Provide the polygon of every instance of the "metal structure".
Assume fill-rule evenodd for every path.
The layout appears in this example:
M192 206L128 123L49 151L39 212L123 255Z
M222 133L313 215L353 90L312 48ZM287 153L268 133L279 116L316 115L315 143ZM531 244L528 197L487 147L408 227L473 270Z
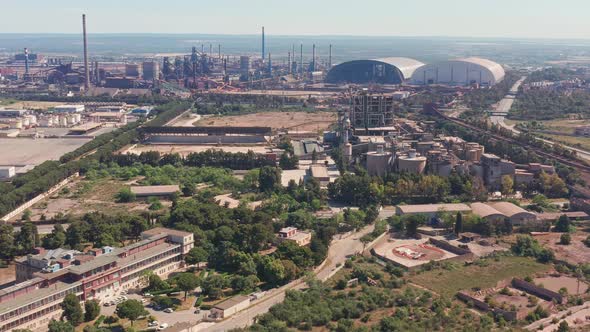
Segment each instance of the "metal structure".
M265 29L263 25L262 30L262 48L261 57L264 61L265 55Z
M355 131L363 130L368 131L372 128L384 128L393 126L394 114L394 101L392 96L380 95L372 95L364 91L352 96L351 100L350 117L351 123Z
M423 66L423 62L408 58L391 57L387 58L368 60L357 60L345 62L337 65L329 70L326 80L329 83L349 83L366 84L370 83L387 84L402 84L411 78L414 71Z
M434 63L422 66L415 71L412 76L412 84L421 85L438 84L456 86L465 86L475 84L486 86L492 86L503 80L505 72L501 65L492 61L485 59L472 57L472 58L459 59Z
M86 15L84 14L82 15L83 31L83 39L84 57L84 61L85 79L84 84L85 90L88 90L90 86L90 77L88 61L87 37L86 26Z

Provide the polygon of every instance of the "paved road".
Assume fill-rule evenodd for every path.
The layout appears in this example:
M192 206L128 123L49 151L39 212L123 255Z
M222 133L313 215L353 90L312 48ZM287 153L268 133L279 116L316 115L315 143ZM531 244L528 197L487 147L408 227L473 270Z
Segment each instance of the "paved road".
M229 319L211 326L203 327L206 331L218 332L227 331L233 329L246 327L252 324L253 320L256 316L267 312L274 305L283 301L287 290L304 288L305 284L302 280L297 280L272 291L246 309L233 316ZM371 225L358 232L351 235L343 239L337 237L332 243L329 249L326 263L322 266L314 271L317 278L323 281L327 280L341 268L346 260L346 256L354 254L363 250L363 245L359 239L364 235L372 231L374 227Z
M514 102L515 98L514 94L519 90L518 89L526 77L522 77L519 81L517 81L511 89L509 94L497 104L495 111L495 115L489 117L491 122L502 127L511 131L515 134L520 134L520 131L514 128L514 125L509 125L505 123L505 115L501 114L508 114ZM570 146L564 145L562 144L563 147L572 151L575 151L579 157L583 159L590 160L590 151L583 150ZM539 140L547 144L551 145L556 144L552 141L540 138L536 138Z
M590 316L590 302L585 302L584 304L577 306L572 307L562 311L552 314L548 317L544 319L538 320L524 328L530 331L552 332L557 330L559 324L562 320L561 317L566 317L564 320L569 324L570 328L577 327L576 321L581 322L583 326L587 320L586 317ZM552 323L552 320L557 318L558 323ZM543 329L540 329L541 325L543 325Z

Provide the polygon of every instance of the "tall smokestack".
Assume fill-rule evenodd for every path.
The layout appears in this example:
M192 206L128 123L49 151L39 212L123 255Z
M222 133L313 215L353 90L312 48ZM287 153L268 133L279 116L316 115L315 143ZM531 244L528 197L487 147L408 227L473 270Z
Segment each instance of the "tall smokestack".
M218 58L221 59L221 46L222 45L218 44Z
M262 53L262 59L264 60L266 52L265 54L265 30L263 25L262 30L262 50L261 55Z
M84 56L85 78L85 82L84 84L85 90L88 90L90 86L90 79L88 63L88 58L87 41L86 22L86 18L85 14L82 15L83 31L83 38Z
M315 52L316 46L317 45L313 44L312 53L312 65L310 66L311 72L314 72L315 70Z
M329 47L329 55L328 70L331 69L332 63L332 44L330 44Z
M29 72L29 53L27 48L24 48L25 66L25 74L28 74Z
M303 76L303 44L301 44L300 47L300 67L299 65L300 71L300 75Z

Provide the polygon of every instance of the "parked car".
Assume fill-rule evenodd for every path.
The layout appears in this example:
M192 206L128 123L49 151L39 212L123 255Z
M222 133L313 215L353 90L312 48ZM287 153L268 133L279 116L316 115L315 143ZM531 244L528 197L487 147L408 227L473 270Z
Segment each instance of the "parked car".
M159 323L158 321L153 321L148 323L148 327L156 327L160 324Z
M170 308L167 308L165 309L164 310L165 313L170 313L174 312L174 309Z
M106 302L102 305L106 307L107 307L111 305L111 303L110 302Z
M200 308L197 308L194 313L197 314L201 313L200 312Z
M162 330L166 329L169 325L168 323L163 323L159 326L158 330Z

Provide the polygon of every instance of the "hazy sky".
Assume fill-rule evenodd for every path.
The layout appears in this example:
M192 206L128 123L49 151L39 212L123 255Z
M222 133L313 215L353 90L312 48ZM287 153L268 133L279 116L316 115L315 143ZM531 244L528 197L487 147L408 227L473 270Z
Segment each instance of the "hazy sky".
M320 34L339 35L420 36L526 37L545 38L577 38L590 39L590 0L341 0L105 0L0 0L0 33L32 33L43 32L76 33L80 31L80 14L87 13L90 33L199 33L222 34L256 34L264 24L268 34L283 35L316 35Z

